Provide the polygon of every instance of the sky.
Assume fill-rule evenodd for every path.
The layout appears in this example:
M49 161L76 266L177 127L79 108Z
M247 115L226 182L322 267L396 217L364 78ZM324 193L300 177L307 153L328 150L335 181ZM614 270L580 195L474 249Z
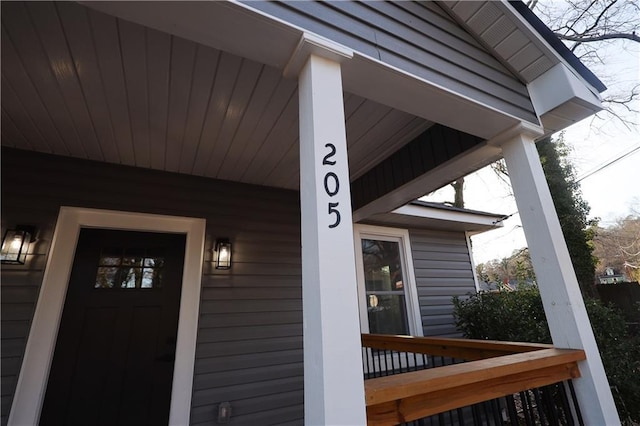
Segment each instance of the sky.
M628 112L623 108L616 111L628 121L636 122L636 126L626 124L604 111L573 125L565 130L564 140L571 150L569 157L581 185L582 196L591 208L589 218L599 218L600 226L607 227L613 225L616 220L633 213L640 214L640 117L638 113ZM517 209L509 184L500 180L492 170L485 168L465 178L465 207L472 209L513 216L503 222L503 227L471 237L475 264L510 256L513 252L527 246ZM591 67L592 71L607 85L608 91L601 94L606 97L610 92L625 93L632 85L640 83L640 46L628 42L622 47L612 43L602 48L602 56L606 63L605 67ZM440 202L453 201L453 191L449 185L423 199ZM640 101L636 101L635 108L640 110Z

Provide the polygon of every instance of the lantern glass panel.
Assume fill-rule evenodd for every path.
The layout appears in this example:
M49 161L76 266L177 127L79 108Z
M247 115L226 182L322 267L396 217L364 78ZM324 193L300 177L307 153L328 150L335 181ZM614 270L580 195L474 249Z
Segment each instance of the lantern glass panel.
M220 242L217 244L216 265L216 269L229 269L231 265L231 242Z
M25 264L28 246L31 239L31 235L28 231L16 229L8 229L5 233L2 243L2 247L0 251L0 262L8 264Z

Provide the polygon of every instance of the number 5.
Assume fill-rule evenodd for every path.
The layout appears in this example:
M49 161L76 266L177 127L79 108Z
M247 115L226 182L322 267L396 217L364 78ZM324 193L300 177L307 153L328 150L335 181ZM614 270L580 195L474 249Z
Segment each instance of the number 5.
M340 204L338 202L334 203L330 202L328 204L328 213L330 214L334 214L336 215L336 219L334 223L329 225L329 228L333 228L337 227L340 224L341 218L340 212L335 208Z

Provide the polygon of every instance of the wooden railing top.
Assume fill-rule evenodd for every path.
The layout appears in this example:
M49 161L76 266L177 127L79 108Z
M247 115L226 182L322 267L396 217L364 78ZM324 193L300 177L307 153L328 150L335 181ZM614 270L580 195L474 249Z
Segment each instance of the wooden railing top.
M368 425L393 425L414 420L435 414L512 394L521 391L548 385L579 377L578 362L587 358L583 350L557 349L549 345L456 339L426 338L398 336L363 335L363 346L372 348L421 353L467 359L474 361L365 380L365 393Z
M362 334L362 346L377 349L383 349L450 357L471 360L485 359L493 357L553 348L553 345L484 340L422 337L386 335Z
M404 398L425 392L426 385L428 385L428 391L432 392L479 383L483 383L493 379L525 374L537 370L543 370L552 367L561 366L563 378L549 377L548 384L579 377L579 372L574 367L575 362L586 359L583 350L544 349L525 353L515 354L458 364L365 380L367 406ZM521 390L538 386L529 386Z

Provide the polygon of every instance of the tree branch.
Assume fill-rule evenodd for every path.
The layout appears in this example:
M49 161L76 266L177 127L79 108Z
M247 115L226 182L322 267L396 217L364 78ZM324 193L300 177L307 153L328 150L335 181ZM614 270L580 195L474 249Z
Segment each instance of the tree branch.
M614 0L603 9L592 25L583 32L583 35L585 35L591 31L595 28L597 28L601 19L607 12L618 0Z
M628 39L640 43L640 36L634 33L612 33L594 36L574 36L564 35L560 33L555 33L557 37L563 40L572 41L582 43L586 43L590 42L607 40L614 39Z
M589 5L585 7L582 11L571 23L567 22L566 27L569 31L570 30L575 34L579 34L574 28L574 27L584 16L597 2L597 0L593 0ZM574 6L573 4L574 9L578 9L575 4ZM567 36L569 35L565 33ZM618 1L616 0L613 2Z

